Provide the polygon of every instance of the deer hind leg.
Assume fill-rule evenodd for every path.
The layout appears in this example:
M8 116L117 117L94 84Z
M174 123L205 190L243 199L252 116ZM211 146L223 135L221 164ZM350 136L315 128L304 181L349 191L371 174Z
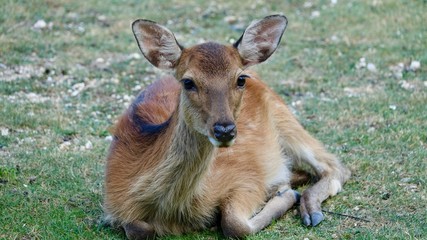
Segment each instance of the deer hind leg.
M284 150L293 159L297 161L297 163L302 162L307 164L312 167L320 180L303 192L300 201L300 212L303 223L307 226L317 226L324 218L321 209L321 203L329 197L334 195L341 191L344 184L349 178L351 174L349 170L333 155L327 152L321 143L316 140L307 132L303 128L284 105L277 108L275 114L277 126L281 139Z
M153 227L147 223L142 221L135 221L130 223L124 224L122 225L125 231L126 235L129 240L139 240L154 239L155 237L155 232Z
M298 141L288 143L293 152L295 158L306 163L311 166L320 178L319 181L304 191L302 194L300 202L300 211L303 222L306 226L317 226L324 218L321 209L321 203L329 197L335 195L342 190L342 185L350 178L350 171L337 160L335 156L327 152L320 143L305 132L299 136L305 136Z
M287 187L281 187L275 196L270 199L265 205L262 210L253 216L253 209L244 208L248 206L237 199L228 199L226 204L222 206L221 213L222 216L221 221L221 225L224 235L228 237L242 237L247 235L256 233L268 226L274 220L279 218L298 201L300 196L299 193Z
M325 151L323 147L316 141L313 141L311 145L303 145L301 148L300 159L309 164L320 178L320 180L303 192L300 204L300 212L303 222L307 226L317 226L324 218L321 209L321 203L329 197L335 195L342 190L342 185L350 178L350 171L337 160L335 156Z

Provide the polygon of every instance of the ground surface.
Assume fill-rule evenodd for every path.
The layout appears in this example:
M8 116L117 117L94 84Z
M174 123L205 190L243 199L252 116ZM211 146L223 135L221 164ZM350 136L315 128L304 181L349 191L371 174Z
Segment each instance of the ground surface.
M276 13L287 14L289 25L278 50L269 61L256 68L260 74L286 101L306 128L318 138L352 170L353 175L340 194L324 203L326 220L316 228L303 227L295 209L251 239L419 239L427 238L427 195L426 187L427 141L427 2L390 0L282 1L249 0L245 1L169 1L69 0L27 1L3 0L0 11L0 239L124 239L124 234L100 226L104 161L110 140L108 129L138 91L161 74L142 59L130 29L131 22L138 18L151 19L164 24L176 33L177 40L187 46L209 39L224 43L234 42L252 19ZM215 230L168 239L216 239L222 237ZM337 213L359 218L341 216Z

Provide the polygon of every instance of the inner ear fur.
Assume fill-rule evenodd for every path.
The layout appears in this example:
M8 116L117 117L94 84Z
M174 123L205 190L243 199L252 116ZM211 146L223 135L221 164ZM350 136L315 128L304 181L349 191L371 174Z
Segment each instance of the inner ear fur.
M171 69L175 68L179 60L183 48L177 41L173 33L167 28L152 21L143 19L140 19L133 22L132 27L133 32L139 47L142 53L149 62L155 66L162 69Z
M288 23L287 18L283 15L272 15L260 20L254 21L247 27L243 34L237 42L233 45L238 51L240 55L245 67L257 64L262 62L269 58L274 52L277 48Z

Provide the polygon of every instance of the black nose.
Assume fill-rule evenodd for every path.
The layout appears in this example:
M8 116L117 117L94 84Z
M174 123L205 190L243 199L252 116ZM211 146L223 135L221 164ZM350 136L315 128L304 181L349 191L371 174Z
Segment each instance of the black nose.
M214 129L214 135L217 140L221 142L228 142L232 140L236 135L236 127L234 123L216 123L214 126L213 131Z

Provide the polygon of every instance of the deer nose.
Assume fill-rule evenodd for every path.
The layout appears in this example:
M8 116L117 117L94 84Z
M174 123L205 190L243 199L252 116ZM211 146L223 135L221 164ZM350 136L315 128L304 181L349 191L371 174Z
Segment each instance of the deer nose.
M216 123L213 128L214 132L214 135L217 140L221 142L228 142L232 140L233 140L236 135L236 125L233 123Z

